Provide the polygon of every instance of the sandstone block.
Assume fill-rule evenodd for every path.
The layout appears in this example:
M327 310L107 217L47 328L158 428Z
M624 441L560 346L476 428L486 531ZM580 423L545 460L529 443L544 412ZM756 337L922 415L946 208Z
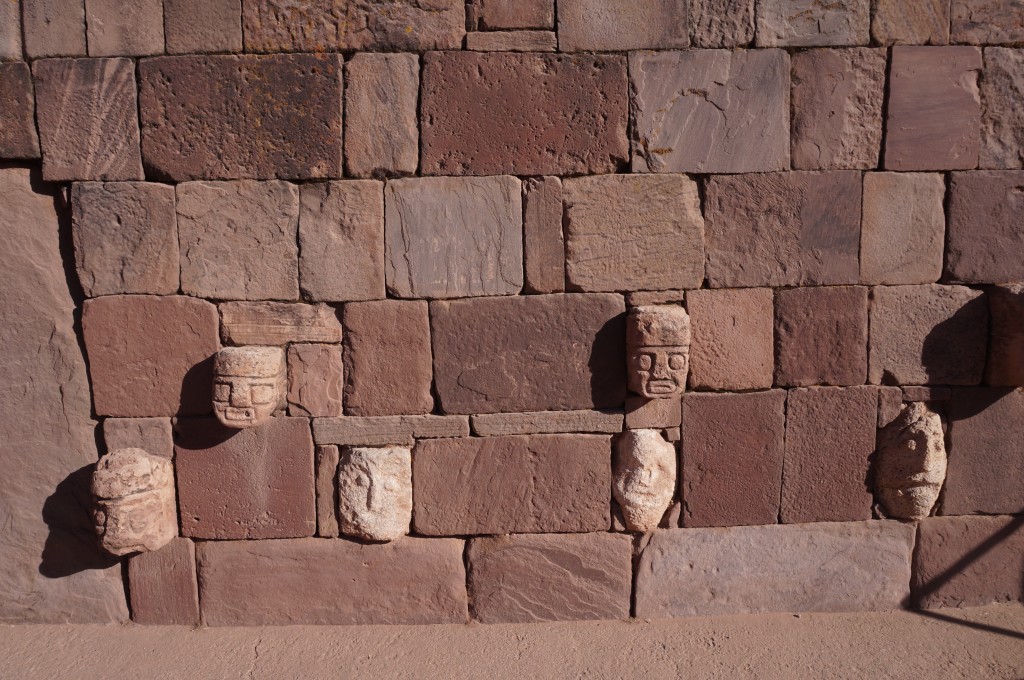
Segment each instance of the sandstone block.
M212 52L242 52L241 0L164 0L164 24L166 39L166 47L168 54L182 54Z
M1024 283L1002 286L995 286L989 289L988 294L991 319L991 336L986 378L986 384L1000 386L1024 386Z
M385 188L385 271L388 290L393 296L411 298L446 298L519 293L523 283L521 182L515 177L501 176L481 178L419 178L390 181Z
M216 307L205 301L182 296L108 296L85 301L82 321L84 340L90 364L95 411L99 415L127 417L190 415L209 413L213 355L218 351Z
M615 51L685 48L689 46L687 0L560 0L557 4L559 40L560 50L564 52Z
M565 291L565 247L563 235L563 185L558 177L527 178L523 183L523 205L524 291L531 293L552 293Z
M23 53L21 18L21 0L16 0L12 2L7 2L0 5L0 61L11 60L20 60L24 58ZM5 79L0 78L0 83ZM10 77L9 73L4 76Z
M1024 8L1014 3L1007 3L1000 0L953 0L951 30L953 42L976 44L1018 44L1024 41Z
M184 538L175 538L159 551L140 554L131 558L128 563L128 575L132 620L139 624L196 626L200 618L194 542Z
M471 0L467 4L467 24L476 31L498 31L512 29L554 29L554 0Z
M617 412L590 410L560 411L517 413L500 413L473 415L470 419L473 433L478 436L493 436L568 433L601 433L614 434L622 431L623 415Z
M809 522L867 520L872 518L872 495L868 486L869 459L875 450L878 421L878 398L876 389L868 387L816 388L791 390L788 395L787 408L784 470L782 486L781 522L789 524Z
M902 401L911 402L937 402L948 401L951 397L953 392L952 388L917 386L906 386L902 388L903 397Z
M344 373L341 349L338 345L318 344L293 344L288 347L288 392L287 396L289 415L313 417L333 417L342 416Z
M387 300L382 301L347 304L344 311L346 378L346 413L358 416L376 416L429 413L433 410L432 379L432 360L428 304L423 301L402 301Z
M152 455L171 459L173 455L173 440L171 422L169 418L106 418L103 422L103 438L108 452L120 449L134 448L141 449Z
M733 52L721 50L693 50L687 51L634 53L629 55L630 99L634 121L632 145L634 172L671 172L716 173L759 172L790 169L790 59L783 50L747 50Z
M515 31L499 31L477 32L468 33L466 37L466 49L485 52L492 51L521 52L555 52L557 48L557 34L552 31L529 31L517 30Z
M314 418L313 425L315 439L318 444L334 444L354 446L375 446L398 445L412 446L414 439L462 437L468 437L470 432L468 416L403 415L374 417L347 416L340 418Z
M862 283L892 285L934 283L941 277L945 237L945 221L944 202L946 189L943 176L939 174L874 172L865 174L863 181L863 209L860 269Z
M1024 171L979 171L952 174L950 184L948 247L946 257L946 271L955 280L970 283L1002 283L1024 280L1024 260L1020 257L1024 244L1024 232L1020 227L1020 212L1024 207Z
M87 36L89 55L93 57L126 56L140 56L160 54L164 52L164 21L162 0L134 0L127 2L116 0L85 0Z
M298 3L288 0L245 0L243 14L243 22L246 52L308 52L372 50L392 52L459 49L465 32L465 0L377 0L355 3L344 0L316 0Z
M407 538L385 544L363 544L346 540L308 539L201 543L197 549L203 620L207 626L393 624L465 623L468 617L463 559L464 541Z
M858 283L861 221L861 174L853 171L828 172L798 172L711 177L705 185L705 212L708 256L707 275L712 287L759 286L832 285Z
M705 48L727 48L744 47L750 45L754 39L754 0L690 0L689 26L691 43L694 47Z
M435 388L444 413L481 413L619 408L625 399L624 305L621 296L606 294L565 294L434 302L431 306L431 330L433 341Z
M649 532L658 527L671 504L676 490L677 466L676 446L664 439L659 431L651 429L626 430L616 441L613 472L612 492L621 512L626 529L637 532Z
M247 346L222 348L215 357L212 396L214 413L223 426L234 429L254 427L265 424L276 412L283 409L285 404L287 375L284 350L280 347Z
M975 385L981 382L986 360L988 328L988 309L981 292L958 286L925 285L880 287L874 288L870 314L869 381L874 384L945 385Z
M686 394L683 399L682 483L683 525L690 527L776 524L779 515L784 453L786 392L781 390L742 394Z
M893 50L890 70L884 165L886 169L899 171L972 169L978 166L980 137L980 101L977 80L982 66L981 51L977 48L964 46L932 47L895 46Z
M36 98L36 113L43 156L43 176L46 181L59 182L78 180L128 181L144 179L139 146L139 129L134 64L127 59L45 59L33 63Z
M416 481L413 527L418 534L431 536L518 533L558 533L606 531L610 524L609 516L611 479L610 437L593 435L534 435L524 436L425 440L418 443L413 456L413 475Z
M467 584L472 604L472 617L483 623L627 619L629 615L632 580L631 539L627 536L605 533L559 535L522 535L478 538L471 540L467 553L468 565Z
M636 395L629 395L626 400L625 407L625 427L629 429L658 429L678 427L681 421L681 399L649 399Z
M871 23L871 34L875 43L884 45L899 44L924 45L944 45L949 43L950 31L950 0L877 0L873 12Z
M91 489L95 502L93 513L96 532L104 549L114 555L122 556L134 553L160 550L178 534L175 494L174 468L170 459L152 455L141 449L118 449L105 454L96 465L92 476Z
M584 291L650 290L700 287L704 277L704 225L696 182L683 175L605 175L568 179L563 182L565 211L564 218L567 284L573 289Z
M346 447L341 452L338 470L338 517L342 534L370 541L392 541L408 533L412 516L413 502L411 448L392 446L379 448L361 447Z
M882 135L882 117L887 57L884 49L869 48L817 49L793 54L793 88L792 159L794 168L811 170L824 169L875 169L878 165Z
M685 291L680 289L673 290L653 291L628 291L624 293L627 307L639 307L655 305L674 304L682 304L685 297Z
M636 614L638 618L663 618L672 616L736 614L762 612L884 611L901 608L909 593L915 527L892 521L839 523L817 523L804 525L670 530L656 532L641 557L637 575Z
M856 385L866 383L868 358L868 289L863 287L808 287L804 288L780 289L775 296L775 317L776 357L775 384L785 386L840 385Z
M693 326L693 340L690 350L690 388L695 389L754 389L770 387L772 383L774 359L773 334L773 302L771 289L739 289L735 290L699 290L688 293L688 306Z
M85 56L87 51L86 40L85 1L81 0L21 0L25 53L29 59L64 56Z
M176 424L175 460L182 534L190 538L224 540L303 537L315 535L316 527L313 462L313 444L307 419L275 417L260 427L235 430L225 428L212 419L179 419Z
M335 310L324 304L307 305L271 302L229 302L220 304L223 342L239 345L282 345L299 342L314 343L340 343L342 339L341 323Z
M146 59L139 63L143 155L149 175L175 181L198 179L308 179L339 177L342 172L342 61L338 55L282 54L267 56L247 55L175 56Z
M938 499L946 473L947 463L943 429L940 416L923 403L907 403L896 419L878 434L878 449L875 455L873 482L875 491L886 516L906 520L918 520L929 516Z
M689 356L692 334L690 318L682 307L675 305L654 305L631 308L626 320L627 382L630 391L647 398L678 399L685 389L689 367Z
M626 59L620 56L458 52L442 52L425 54L421 93L421 170L422 174L471 175L562 175L612 172L624 164L629 155L626 133L628 108Z
M317 527L317 535L321 537L337 537L340 532L338 521L338 502L337 485L338 467L340 455L339 447L335 445L317 445L315 456Z
M377 299L385 298L384 265L384 213L383 184L372 181L343 181L302 185L300 189L299 237L299 282L304 298L311 300L338 301Z
M71 191L72 225L76 264L79 280L86 295L91 297L123 293L167 295L176 293L179 288L179 245L175 211L175 187L160 184L136 182L87 182L74 184Z
M762 47L779 47L857 45L865 45L869 43L870 0L840 0L836 2L824 3L814 0L759 0L757 15L757 46Z
M31 72L28 64L21 62L0 64L0 117L5 122L0 131L0 158L9 159L35 159L40 157L40 148L35 122L34 96ZM4 7L10 6L9 2Z
M991 514L1019 514L1024 508L1024 463L1021 452L1024 441L1024 391L975 389L954 391L951 400L945 404L949 425L949 464L941 511L942 515Z
M419 157L419 137L417 113L419 89L419 58L413 54L381 54L361 53L354 56L346 65L347 88L345 98L345 161L348 175L358 177L405 175L416 173Z
M921 521L915 565L911 586L916 606L924 608L975 606L999 602L1024 602L1024 585L1020 579L1024 568L1024 532L1020 531L1022 517L936 517Z
M1024 50L990 47L984 51L984 72L979 84L982 106L980 168L1009 168L1018 169L1024 167L1024 113L1017 104L1024 95Z

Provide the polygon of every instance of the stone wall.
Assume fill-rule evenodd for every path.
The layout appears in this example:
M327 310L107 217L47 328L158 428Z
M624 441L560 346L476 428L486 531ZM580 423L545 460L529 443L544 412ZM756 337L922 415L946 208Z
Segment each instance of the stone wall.
M23 0L0 3L0 271L0 404L0 620L198 624L499 622L958 606L1024 598L1024 86L1024 11L1018 3L984 0L617 0ZM174 461L175 538L159 549L118 558L99 550L88 483L99 454L129 448ZM685 395L647 400L628 389L626 329L632 310L653 305L687 310ZM230 378L250 379L220 349L256 346L287 368L279 403L228 405ZM905 500L921 511L911 518L892 508ZM105 500L109 533L118 498Z

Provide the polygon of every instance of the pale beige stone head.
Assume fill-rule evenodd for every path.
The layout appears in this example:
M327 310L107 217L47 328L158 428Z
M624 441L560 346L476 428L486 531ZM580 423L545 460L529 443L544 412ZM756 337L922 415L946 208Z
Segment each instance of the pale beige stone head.
M647 398L677 398L684 392L688 372L691 329L689 316L683 308L672 305L639 306L631 310L627 318L628 383L630 390Z
M213 404L216 416L224 426L238 429L257 426L267 421L283 404L286 392L286 375L284 350L279 347L246 346L224 348L217 353L214 364Z
M619 438L616 445L613 479L613 494L621 509L626 526L629 530L646 532L655 529L670 506L676 485L676 450L674 445L664 439L659 431L651 429L627 430Z
M338 471L339 524L342 533L372 541L390 541L408 533L412 514L412 478L411 449L403 447L345 447L341 453Z
M928 517L937 501L946 475L947 459L940 416L923 403L917 402L905 405L897 418L880 432L875 475L875 490L882 509L888 517L911 520Z
M117 449L105 455L97 464L92 479L92 492L95 499L94 519L97 533L104 548L112 554L118 555L159 550L178 534L173 467L170 459L153 456L140 448Z

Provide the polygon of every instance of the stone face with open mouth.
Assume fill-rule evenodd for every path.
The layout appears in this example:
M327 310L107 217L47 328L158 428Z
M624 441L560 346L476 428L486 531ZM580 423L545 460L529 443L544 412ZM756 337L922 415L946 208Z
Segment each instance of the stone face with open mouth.
M250 346L223 348L217 355L214 368L213 403L216 416L223 425L237 429L257 426L265 422L282 406L285 394L285 362L283 349L276 347L264 347Z
M683 308L669 305L635 307L628 316L627 323L628 376L630 390L647 398L666 398L677 397L684 393L689 365L689 349L691 333L689 316Z

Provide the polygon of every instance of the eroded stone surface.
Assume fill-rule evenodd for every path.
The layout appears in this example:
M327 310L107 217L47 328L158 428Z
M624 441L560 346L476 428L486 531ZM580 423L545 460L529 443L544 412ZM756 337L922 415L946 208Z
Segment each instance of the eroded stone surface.
M416 173L419 157L419 135L417 113L419 86L419 58L413 54L378 54L360 53L346 63L345 126L345 161L348 175L358 177L402 175Z
M174 470L170 459L152 455L141 449L117 449L103 456L96 465L92 480L91 489L96 501L94 516L96 530L104 549L115 555L122 555L159 550L178 534L175 495Z
M868 352L868 289L863 287L805 287L778 290L775 295L775 320L776 354L775 381L777 385L792 386L865 384L867 376Z
M693 46L703 48L730 48L747 46L754 40L754 0L690 0L690 39Z
M0 5L0 60L19 60L23 58L21 19L21 0L16 0L12 2L7 2Z
M90 56L141 56L159 54L164 52L164 21L162 0L133 0L129 3L118 0L88 0L85 2L88 51Z
M984 71L980 83L982 110L980 168L1011 168L1018 169L1024 167L1024 113L1019 105L1024 93L1024 50L993 47L987 47L984 53Z
M647 532L657 528L672 501L676 486L676 450L674 445L663 438L659 431L651 429L627 430L618 439L615 446L615 460L613 474L613 494L622 512L626 528L632 531Z
M886 516L899 519L914 520L928 517L937 501L946 474L946 453L941 418L924 403L916 402L905 405L897 418L879 433L874 475L874 488Z
M34 95L30 68L25 62L0 63L0 117L5 122L0 129L0 158L9 159L34 159L40 157L40 150L35 121ZM4 22L3 14L0 14L0 23ZM9 7L11 3L6 3L3 7ZM15 26L19 25L15 17ZM21 57L19 48L17 57Z
M773 346L773 298L771 289L738 289L734 290L699 290L689 292L687 302L692 321L693 341L690 350L690 386L694 388L739 390L771 387L774 361Z
M949 42L950 30L950 0L878 0L874 5L871 23L871 36L877 44L945 45Z
M324 304L307 305L270 302L229 302L220 305L222 335L225 342L240 345L282 345L293 342L339 343L342 339L342 327L338 315L334 309Z
M590 410L562 411L482 414L471 416L471 425L474 434L478 436L494 436L575 432L582 433L617 433L622 430L623 415L617 412Z
M435 438L468 437L470 433L469 416L402 415L373 417L347 416L340 418L315 418L312 425L317 444L333 444L357 446L376 446L397 445L412 446L414 439Z
M338 345L318 344L292 344L288 349L288 391L287 398L290 416L335 417L342 415L344 374L341 349Z
M81 0L21 0L25 53L31 59L46 57L71 56L86 56L85 3Z
M408 533L412 516L413 500L411 449L402 447L370 448L366 447L346 447L341 451L338 469L338 516L341 533L371 541L392 541Z
M470 0L467 4L468 25L480 31L489 31L513 29L554 29L554 0Z
M678 398L685 390L689 364L689 352L691 340L691 326L689 316L682 307L669 305L633 307L627 316L626 327L627 357L628 367L627 382L631 391L647 398Z
M988 294L991 319L991 338L986 377L986 384L1000 386L1017 386L1024 387L1024 283L990 287Z
M964 42L974 44L1018 44L1024 41L1024 8L1016 3L1008 3L1001 0L952 0L952 37L954 42Z
M199 624L200 617L194 543L187 538L175 538L159 551L140 554L132 557L128 563L128 576L132 615L132 620L139 624L193 626Z
M552 293L565 291L565 247L563 235L563 185L559 177L527 178L523 183L524 291L531 293Z
M172 428L170 418L106 418L103 422L103 437L107 452L119 449L132 448L142 449L151 454L169 459L173 458L173 447Z
M267 422L277 410L284 406L286 391L285 352L279 347L244 346L222 348L214 358L213 399L213 410L218 420L226 427L240 429L259 426Z
M840 0L833 2L821 2L817 0L758 0L757 23L757 46L777 47L784 46L791 47L825 45L864 45L869 42L870 0Z
M1019 256L1024 250L1024 231L1020 227L1020 216L1024 206L1024 170L951 173L950 186L948 243L946 257L946 269L954 280L970 283L1004 283L1024 280L1024 258Z
M687 0L560 0L557 4L559 43L560 50L564 52L605 51L621 51L647 49L672 49L689 47Z
M945 241L946 225L944 203L946 188L943 176L939 174L874 172L865 174L863 181L863 210L860 267L861 283L892 285L934 283L941 277Z
M164 24L166 39L166 46L168 54L182 54L212 52L242 52L241 0L164 0Z

